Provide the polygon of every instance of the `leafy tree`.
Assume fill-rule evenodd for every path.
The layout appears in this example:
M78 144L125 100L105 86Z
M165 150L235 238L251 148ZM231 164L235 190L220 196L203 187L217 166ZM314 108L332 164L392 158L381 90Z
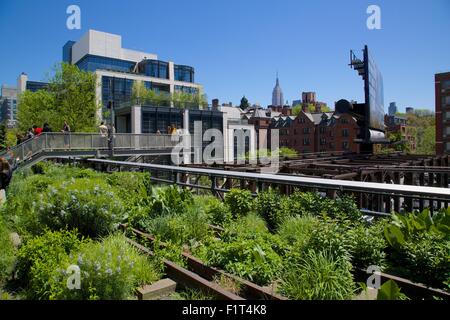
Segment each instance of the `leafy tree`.
M0 148L2 148L2 149L6 147L6 126L4 124L0 124Z
M292 114L295 116L297 116L301 113L302 109L302 105L295 105L292 110Z
M18 110L19 129L24 131L36 124L42 126L44 122L48 122L52 128L57 129L62 128L65 120L69 123L72 131L85 132L95 131L97 120L96 114L99 107L96 98L96 76L94 73L82 71L76 66L64 63L56 66L54 76L50 79L48 90L41 90L34 92L26 91L20 96Z

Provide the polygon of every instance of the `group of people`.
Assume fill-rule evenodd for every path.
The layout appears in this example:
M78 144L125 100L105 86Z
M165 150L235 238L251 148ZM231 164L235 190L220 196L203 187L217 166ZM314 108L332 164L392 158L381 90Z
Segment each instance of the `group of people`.
M24 135L19 133L16 136L17 140L17 144L19 144L29 140L42 134L43 133L49 133L53 132L53 131L48 123L44 123L42 127L40 127L36 125L34 125L30 128L27 131ZM65 121L62 129L61 132L66 133L70 133L71 131L69 124Z

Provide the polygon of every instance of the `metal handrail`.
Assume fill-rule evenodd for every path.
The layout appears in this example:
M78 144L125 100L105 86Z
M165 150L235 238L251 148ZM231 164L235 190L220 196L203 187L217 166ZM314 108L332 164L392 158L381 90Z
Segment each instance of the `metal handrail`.
M210 177L240 179L252 180L263 183L269 183L287 185L299 187L310 187L320 189L334 190L348 192L373 193L383 195L408 197L440 200L450 202L450 189L446 188L392 184L343 180L297 176L277 174L242 172L238 171L212 169L189 167L182 167L165 165L129 162L110 160L92 159L88 159L89 162L101 163L127 167L138 167L145 170L152 170L163 171L180 174L205 175Z
M0 153L0 157L6 158L12 167L16 167L16 165L36 157L36 155L44 152L51 153L57 151L75 151L110 150L109 137L103 134L97 133L50 133L46 132L29 139L11 148ZM115 133L113 136L113 149L122 150L147 150L172 148L179 140L176 136L165 134L145 134L123 133Z

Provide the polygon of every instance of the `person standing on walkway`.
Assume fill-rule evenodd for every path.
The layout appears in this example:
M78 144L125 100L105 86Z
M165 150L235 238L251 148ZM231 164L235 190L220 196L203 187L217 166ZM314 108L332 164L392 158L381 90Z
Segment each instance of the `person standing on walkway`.
M64 135L64 140L65 148L68 148L70 143L70 135L71 129L66 120L65 119L63 127L62 132Z
M104 147L103 148L107 147L108 143L108 131L109 131L107 126L105 125L103 121L102 121L99 127L99 132L101 136L102 139L101 140L100 147Z
M35 125L33 127L35 137L36 136L37 136L41 134L43 129L42 128Z
M100 126L99 127L99 133L100 133L102 137L107 137L108 133L108 127L103 123L105 122L101 122Z
M48 123L44 123L42 131L44 133L52 132L52 130Z

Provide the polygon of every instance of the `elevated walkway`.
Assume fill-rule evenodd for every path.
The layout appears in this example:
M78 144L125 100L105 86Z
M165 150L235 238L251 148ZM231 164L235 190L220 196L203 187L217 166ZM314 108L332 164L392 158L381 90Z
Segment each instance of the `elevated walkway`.
M97 158L119 156L133 156L170 154L171 150L178 142L178 137L173 135L153 134L134 134L118 133L114 135L111 144L107 136L96 133L72 133L68 134L60 133L44 133L40 135L11 148L0 153L0 157L6 160L10 165L11 170L28 167L38 162L47 158L82 157L95 157Z

